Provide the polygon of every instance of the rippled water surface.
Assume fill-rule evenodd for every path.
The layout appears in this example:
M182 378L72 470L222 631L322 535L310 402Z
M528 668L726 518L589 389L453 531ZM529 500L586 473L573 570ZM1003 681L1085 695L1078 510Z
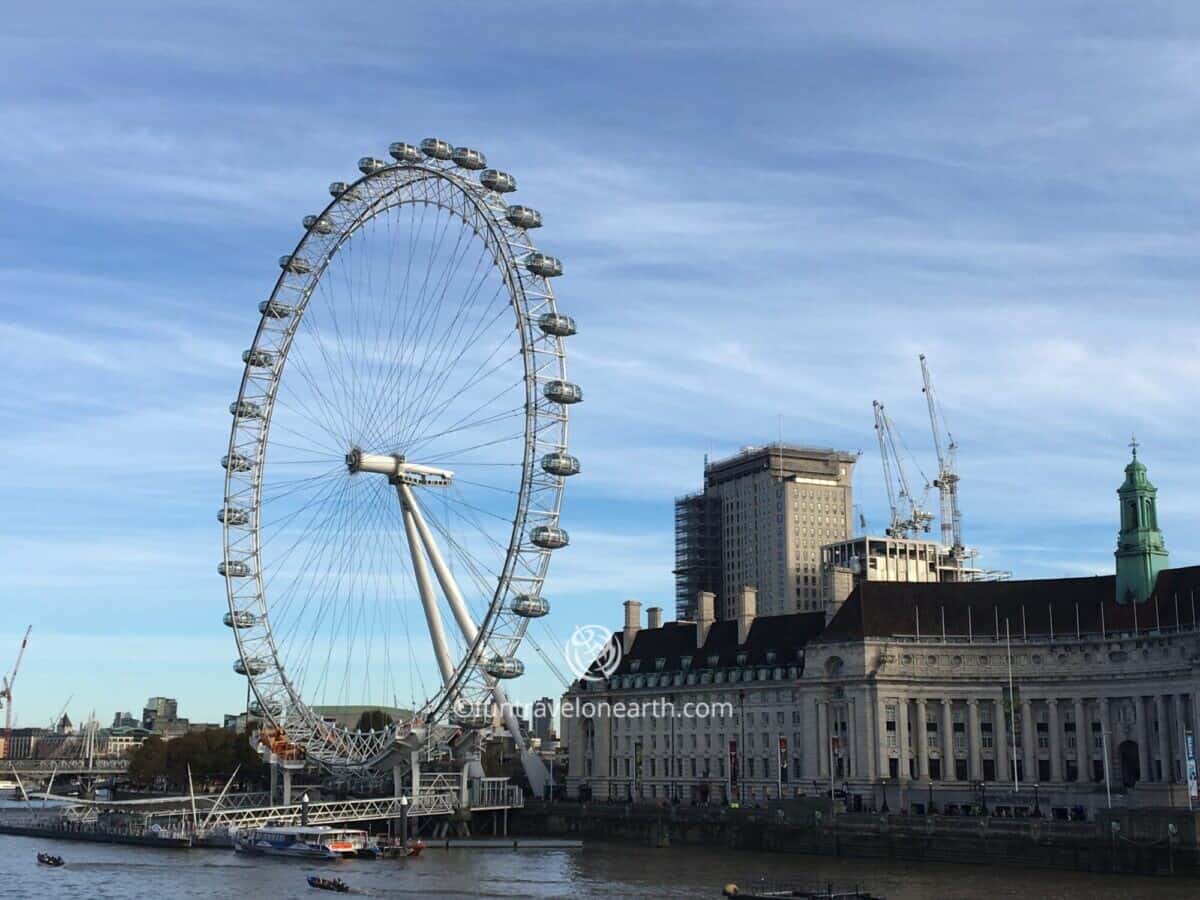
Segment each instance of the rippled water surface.
M905 863L730 851L717 848L648 848L627 844L591 844L580 850L428 850L417 860L352 861L322 864L238 856L231 851L205 850L178 851L0 836L0 897L141 898L245 897L272 900L336 896L307 887L305 877L308 873L335 874L352 886L359 897L635 897L718 898L724 883L762 877L807 884L828 880L842 884L857 884L891 900L923 898L1064 898L1092 900L1150 897L1167 899L1200 897L1200 880L1091 875L1050 870ZM39 849L61 854L68 862L62 870L37 866L35 855Z

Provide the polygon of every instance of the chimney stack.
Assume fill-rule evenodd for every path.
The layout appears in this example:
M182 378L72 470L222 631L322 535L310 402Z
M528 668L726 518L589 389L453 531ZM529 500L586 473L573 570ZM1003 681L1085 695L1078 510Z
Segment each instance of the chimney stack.
M746 641L752 624L756 616L757 596L757 590L752 587L743 587L737 595L736 610L737 629L738 633L737 642L739 646L744 645Z
M647 610L647 629L661 629L663 624L663 611L661 607L652 607Z
M631 599L624 602L625 618L623 633L623 652L627 654L631 650L634 640L640 629L641 605L639 601Z
M714 611L715 597L714 593L701 591L697 593L696 649L702 648L706 641L709 630L714 621Z

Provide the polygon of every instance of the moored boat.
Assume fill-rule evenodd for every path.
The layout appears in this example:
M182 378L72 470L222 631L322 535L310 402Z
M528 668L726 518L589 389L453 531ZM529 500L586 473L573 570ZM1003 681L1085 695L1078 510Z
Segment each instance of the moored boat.
M234 837L234 848L238 853L286 856L314 859L336 859L376 855L375 848L369 845L367 831L352 829L332 828L325 826L299 826L265 825Z

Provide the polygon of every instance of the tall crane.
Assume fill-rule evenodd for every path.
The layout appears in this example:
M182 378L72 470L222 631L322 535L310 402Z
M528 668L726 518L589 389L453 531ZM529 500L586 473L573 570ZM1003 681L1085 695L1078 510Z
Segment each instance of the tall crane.
M0 703L5 709L5 742L11 741L12 723L12 690L27 644L28 638L32 628L31 624L27 629L22 640L16 660L11 671L0 679Z
M938 462L938 473L933 483L939 492L941 541L949 550L955 567L962 570L966 558L972 554L964 547L958 495L959 476L956 469L956 457L957 445L946 423L943 412L935 394L925 354L919 354L923 383L923 390L927 403L935 450Z
M918 499L913 495L897 444L903 445L893 422L887 414L883 405L877 401L873 401L875 424L880 450L884 477L891 513L891 522L885 533L890 537L905 538L930 530L933 516L924 509L925 495Z

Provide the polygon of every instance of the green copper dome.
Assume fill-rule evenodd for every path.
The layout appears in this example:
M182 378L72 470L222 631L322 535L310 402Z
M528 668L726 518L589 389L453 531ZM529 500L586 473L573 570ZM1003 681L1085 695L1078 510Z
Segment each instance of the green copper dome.
M1157 520L1156 489L1148 480L1146 466L1137 458L1137 442L1133 441L1133 457L1125 469L1125 480L1118 490L1121 523L1116 552L1116 601L1121 604L1146 602L1152 592L1159 572L1168 567L1168 556Z

